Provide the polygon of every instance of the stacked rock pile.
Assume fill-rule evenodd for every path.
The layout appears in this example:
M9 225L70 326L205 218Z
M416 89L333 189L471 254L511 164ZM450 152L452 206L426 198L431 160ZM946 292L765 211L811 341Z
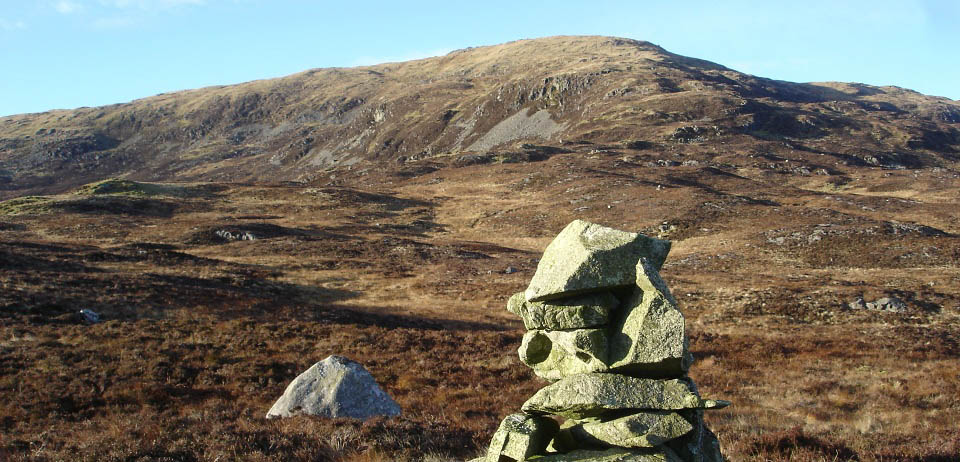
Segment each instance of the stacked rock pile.
M568 225L547 248L527 289L510 298L506 309L522 318L527 331L519 349L520 358L540 377L555 382L541 389L522 406L522 412L508 416L500 425L482 462L540 461L671 461L723 462L716 436L703 424L703 410L728 406L727 401L701 399L694 383L686 375L692 361L682 313L658 273L670 249L670 242L577 220ZM550 415L564 418L562 426Z

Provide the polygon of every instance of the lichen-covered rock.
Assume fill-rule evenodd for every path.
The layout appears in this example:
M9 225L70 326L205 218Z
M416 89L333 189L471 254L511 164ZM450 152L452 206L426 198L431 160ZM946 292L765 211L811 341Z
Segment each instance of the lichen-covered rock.
M692 387L688 381L679 379L661 380L640 378L608 373L588 373L566 377L541 389L522 405L522 410L526 413L537 415L559 415L567 418L580 419L595 417L601 418L613 411L636 410L670 410L720 408L727 406L729 402L717 400L702 400Z
M535 374L547 380L558 380L564 377L578 374L603 371L607 370L608 344L608 332L604 329L579 329L570 331L551 331L533 330L525 333L518 352L521 360L534 370Z
M508 300L507 310L521 317L527 329L560 330L578 329L604 326L608 324L611 311L616 309L620 302L613 294L606 292L544 302L528 302L523 292L514 295Z
M267 414L267 418L287 417L302 414L306 414L327 417L345 417L365 419L377 416L400 416L401 410L397 403L380 388L371 374L358 363L343 357L333 355L315 364L297 377L289 384L284 393L275 403Z
M649 377L675 377L684 375L693 360L688 350L689 340L686 334L684 317L677 307L676 301L661 278L652 261L642 257L636 265L636 289L612 322L610 342L610 366L614 371Z
M501 423L493 437L486 456L483 460L487 462L501 462L505 460L521 461L537 454L543 453L550 442L559 429L559 425L553 419L523 414L513 414L506 417Z
M654 447L687 434L694 428L689 422L676 412L662 411L643 411L635 414L599 421L589 421L576 424L560 431L576 443L578 447L590 446L635 447Z
M564 453L579 449L585 449L578 440L573 437L569 430L573 427L578 425L582 422L574 419L566 419L560 426L560 428L558 432L550 443L547 448L547 452L557 452ZM587 448L590 449L597 449L595 448Z
M662 446L655 448L638 449L618 448L612 448L604 450L596 450L582 449L560 454L554 454L534 459L538 462L684 462L675 453L668 448Z
M621 231L577 219L565 227L547 247L525 293L527 301L543 301L627 286L634 284L636 263L642 257L648 258L657 270L661 267L670 249L670 242L648 237L641 234Z

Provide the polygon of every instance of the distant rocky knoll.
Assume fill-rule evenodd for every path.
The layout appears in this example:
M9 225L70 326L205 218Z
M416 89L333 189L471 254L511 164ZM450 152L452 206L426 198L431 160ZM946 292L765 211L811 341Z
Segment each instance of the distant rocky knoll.
M455 51L442 57L364 67L316 69L282 78L158 95L124 104L0 117L0 199L30 194L57 192L115 175L142 180L248 181L313 180L335 168L398 168L430 158L462 163L535 160L562 151L615 149L680 153L700 162L733 153L721 161L740 165L775 160L783 149L809 156L810 163L800 168L829 174L844 166L924 167L951 164L960 158L960 103L899 88L840 83L791 83L747 75L710 62L676 55L650 43L610 37L551 37Z

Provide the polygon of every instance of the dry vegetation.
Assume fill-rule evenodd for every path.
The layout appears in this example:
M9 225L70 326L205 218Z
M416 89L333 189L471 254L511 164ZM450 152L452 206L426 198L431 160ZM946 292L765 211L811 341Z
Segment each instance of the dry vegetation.
M732 400L735 405L707 416L731 461L956 461L960 456L956 419L960 406L960 267L960 223L955 211L960 178L950 169L892 170L860 168L832 175L794 175L767 169L645 165L647 151L587 146L539 162L469 165L425 161L394 169L342 172L309 185L104 183L67 194L0 204L0 443L0 461L461 460L481 452L498 423L543 384L515 355L524 328L503 309L507 296L525 287L547 242L570 220L579 218L672 238L676 244L663 273L683 307L697 360L691 372L704 395ZM265 412L294 376L331 353L361 361L405 410L402 418L364 422L303 417L266 421ZM845 305L860 295L869 300L894 295L909 305L904 314L849 310ZM99 312L105 321L88 326L76 314L84 308ZM229 241L221 231L258 238Z

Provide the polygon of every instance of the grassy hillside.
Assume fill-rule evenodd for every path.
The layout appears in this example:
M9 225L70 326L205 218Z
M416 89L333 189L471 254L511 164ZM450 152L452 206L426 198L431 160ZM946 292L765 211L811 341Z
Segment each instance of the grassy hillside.
M479 154L511 155L523 151L522 145L546 146L555 151L579 143L642 147L703 162L718 159L738 166L752 163L751 157L790 154L803 158L806 168L834 174L844 166L926 167L955 165L960 144L960 104L949 99L930 97L899 88L840 83L797 84L751 76L716 64L672 54L650 43L607 37L552 37L456 51L442 57L364 67L316 69L282 78L159 95L123 104L0 118L0 198L57 192L113 176L150 181L311 181L333 169L389 167L450 155Z

